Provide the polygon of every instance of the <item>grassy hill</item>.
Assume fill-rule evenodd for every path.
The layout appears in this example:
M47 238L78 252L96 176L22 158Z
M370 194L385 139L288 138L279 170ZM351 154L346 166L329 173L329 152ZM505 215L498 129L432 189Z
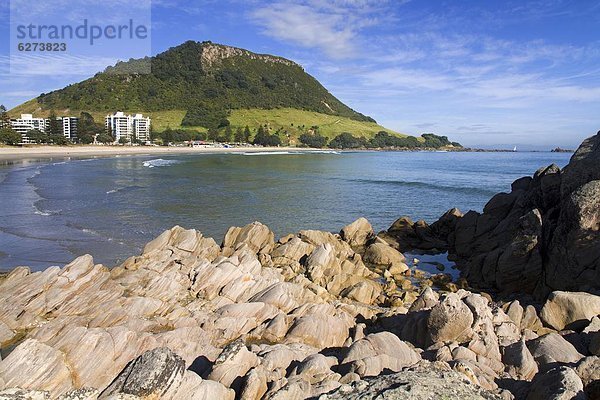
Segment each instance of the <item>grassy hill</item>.
M42 115L54 109L57 113L68 111L72 114L83 109L93 115L101 115L118 110L129 112L141 112L162 117L162 112L176 110L185 114L179 123L184 126L198 126L206 128L219 128L233 110L246 109L269 109L290 108L352 119L357 121L374 122L372 118L356 112L337 99L299 65L289 60L277 56L257 54L246 50L212 43L187 41L149 59L153 71L149 74L135 73L140 60L133 60L118 63L89 79L40 96L10 111L12 115L27 111Z

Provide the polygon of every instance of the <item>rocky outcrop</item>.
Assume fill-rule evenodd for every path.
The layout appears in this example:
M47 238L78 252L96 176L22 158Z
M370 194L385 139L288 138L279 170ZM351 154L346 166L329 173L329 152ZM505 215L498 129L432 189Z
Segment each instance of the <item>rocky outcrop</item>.
M450 210L431 226L422 221L415 223L405 217L398 219L386 232L380 233L380 237L401 251L414 250L429 252L443 252L447 250L470 285L485 289L491 289L507 294L516 292L533 294L539 299L544 299L551 291L580 291L591 292L600 290L600 171L600 133L584 141L563 170L555 165L541 168L531 177L524 177L512 182L510 193L500 193L491 198L481 213L470 211L463 215L456 210Z
M543 322L549 326L557 330L562 330L567 327L571 329L580 329L588 325L593 317L600 315L600 296L596 296L588 293L580 292L563 292L557 291L551 293L544 305L541 311L540 316Z
M387 231L379 234L382 239L387 241L396 248L402 252L416 249L429 252L442 252L448 250L448 239L454 232L456 224L463 215L458 209L454 208L445 213L439 220L429 226L424 220L413 222L409 217L402 217L395 221Z

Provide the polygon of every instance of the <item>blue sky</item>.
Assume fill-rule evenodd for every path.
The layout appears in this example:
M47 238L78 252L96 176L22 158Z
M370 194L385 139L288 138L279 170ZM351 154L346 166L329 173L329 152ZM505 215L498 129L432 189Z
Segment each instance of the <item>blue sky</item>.
M600 130L600 1L541 1L447 1L397 0L213 1L154 0L152 4L152 55L188 40L206 40L245 48L257 52L281 55L299 63L345 103L392 129L411 134L431 132L448 136L470 146L495 147L547 148L552 146L575 147L582 139ZM81 80L92 75L113 59L105 55L67 60L69 66L49 76L38 69L36 74L10 74L7 70L9 50L8 1L0 0L0 47L0 102L11 107L37 95ZM104 0L104 4L116 10L135 10L142 2L126 0ZM55 0L59 4L72 5L75 1ZM90 0L80 0L76 3L95 3Z

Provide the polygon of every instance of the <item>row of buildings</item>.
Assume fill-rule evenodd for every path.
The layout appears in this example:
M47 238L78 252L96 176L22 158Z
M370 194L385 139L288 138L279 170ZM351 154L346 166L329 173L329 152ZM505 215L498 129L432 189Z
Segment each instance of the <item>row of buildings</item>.
M135 139L144 142L150 141L150 133L151 121L149 117L145 117L141 114L127 115L122 112L116 112L105 117L105 126L108 133L112 135L117 144L123 137L129 142ZM32 142L28 136L28 132L35 129L44 133L50 128L50 119L46 118L34 118L32 114L21 114L20 118L10 119L10 127L22 136L22 144L28 144ZM78 117L63 116L56 119L61 121L62 133L67 139L73 142L77 142L77 137L79 121Z

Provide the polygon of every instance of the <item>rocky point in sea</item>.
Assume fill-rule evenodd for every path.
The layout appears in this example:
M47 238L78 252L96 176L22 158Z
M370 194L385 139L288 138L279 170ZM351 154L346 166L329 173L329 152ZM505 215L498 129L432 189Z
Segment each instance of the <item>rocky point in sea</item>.
M0 399L245 399L514 399L600 399L600 235L600 134L585 141L563 170L553 165L512 183L512 192L495 195L481 213L450 210L432 225L402 217L386 231L376 234L367 219L360 218L336 234L308 229L276 240L272 230L259 222L229 229L221 245L197 231L176 226L148 243L142 253L111 269L94 263L92 256L82 256L67 265L34 272L23 266L0 278ZM452 283L444 274L428 276L408 265L402 251L447 252L461 270L463 279Z

